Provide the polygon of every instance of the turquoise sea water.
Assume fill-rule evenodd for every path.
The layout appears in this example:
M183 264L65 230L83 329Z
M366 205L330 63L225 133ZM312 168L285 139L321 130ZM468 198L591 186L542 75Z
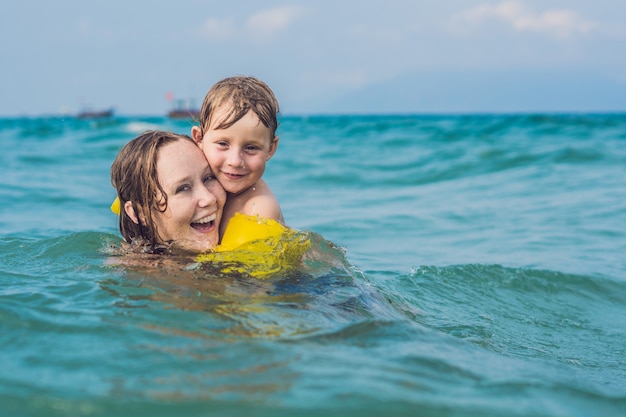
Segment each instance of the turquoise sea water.
M105 122L52 118L0 119L0 416L292 416L296 415L421 416L623 416L626 409L626 115L539 115L283 117L278 154L269 162L265 176L280 200L287 222L294 228L315 232L319 261L268 282L204 271L122 269L108 265L107 247L120 240L115 217L107 209L115 194L109 183L109 166L122 144L146 129L167 129L188 134L192 123L161 118L117 118Z

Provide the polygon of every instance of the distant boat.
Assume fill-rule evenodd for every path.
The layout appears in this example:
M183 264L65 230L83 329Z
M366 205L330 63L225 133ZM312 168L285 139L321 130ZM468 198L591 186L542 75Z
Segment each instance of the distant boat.
M185 100L176 100L176 104L174 108L168 112L168 117L174 119L198 119L200 114L200 110L196 108L193 104Z
M114 109L110 108L112 109L100 110L96 111L92 110L83 110L78 113L76 117L79 119L96 119L109 118L113 117Z

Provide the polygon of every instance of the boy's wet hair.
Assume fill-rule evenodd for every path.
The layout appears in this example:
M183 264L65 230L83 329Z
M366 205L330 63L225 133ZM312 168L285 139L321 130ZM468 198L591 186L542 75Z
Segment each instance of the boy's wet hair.
M266 127L270 129L273 139L276 135L278 123L279 104L274 94L268 85L255 77L247 76L234 76L223 79L212 86L205 96L199 116L199 124L203 134L210 127L210 123L218 122L211 119L216 109L225 103L231 106L230 110L224 119L220 120L218 125L212 128L217 129L224 129L231 126L252 110Z

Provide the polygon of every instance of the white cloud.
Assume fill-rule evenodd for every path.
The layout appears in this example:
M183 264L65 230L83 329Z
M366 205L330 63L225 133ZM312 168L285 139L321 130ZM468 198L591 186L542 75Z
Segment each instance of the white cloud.
M212 17L207 19L199 29L198 32L202 38L210 40L218 40L223 41L231 38L235 32L234 20L230 18L219 19Z
M504 22L517 31L524 31L544 33L560 38L566 38L578 34L588 34L596 25L591 21L585 19L574 11L563 9L546 10L538 12L531 9L519 1L509 0L494 5L484 4L468 10L457 16L455 20L457 24L474 25L490 20L498 20Z
M202 38L211 41L222 41L236 39L234 38L252 40L258 42L268 41L272 39L277 35L292 26L295 21L304 14L305 9L297 6L285 6L264 10L256 13L250 16L244 21L237 21L231 17L220 18L214 17L207 18L197 32Z
M80 18L78 21L78 29L80 34L84 37L88 36L91 32L91 27L88 20L85 18Z
M305 11L302 7L294 6L284 6L276 8L261 11L249 17L246 22L246 28L254 39L267 40L291 26Z

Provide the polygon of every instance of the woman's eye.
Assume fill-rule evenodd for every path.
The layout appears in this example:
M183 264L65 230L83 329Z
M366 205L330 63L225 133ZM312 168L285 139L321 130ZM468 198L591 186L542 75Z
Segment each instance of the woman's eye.
M175 192L176 194L178 193L187 191L191 189L192 188L188 185L180 185L182 186L177 187Z

